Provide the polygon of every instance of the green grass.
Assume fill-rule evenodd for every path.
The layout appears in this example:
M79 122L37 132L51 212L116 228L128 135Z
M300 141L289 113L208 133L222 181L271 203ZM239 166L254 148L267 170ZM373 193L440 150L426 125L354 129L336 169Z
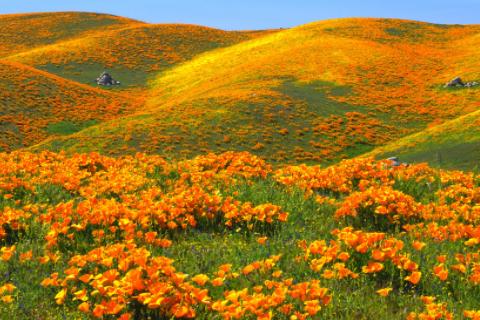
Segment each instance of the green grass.
M459 142L449 146L447 145L436 145L432 143L427 150L421 151L416 151L415 148L401 148L395 151L386 152L376 158L387 158L397 156L401 162L405 162L413 164L422 163L428 163L429 166L433 168L447 170L458 170L466 172L479 172L480 160L480 147L477 141L471 143L458 141Z
M145 86L149 79L150 74L143 71L143 69L137 69L137 70L125 67L106 67L102 64L98 63L68 62L70 63L58 65L48 63L44 65L35 65L36 68L79 83L89 85L93 87L99 87L105 90L122 90L128 87L134 87ZM99 86L94 80L98 78L104 71L108 72L115 80L120 82L122 85L114 86Z
M66 122L66 121L48 125L47 130L48 134L51 135L59 134L64 136L73 134L83 130L91 126L93 126L101 122L95 120L91 120L91 121L84 122L79 124L71 122Z
M398 156L401 162L416 163L427 163L434 168L448 170L478 171L480 165L479 132L475 124L478 122L478 112L474 112L454 120L448 121L431 129L427 129L422 132L400 139L384 146L378 147L366 156L375 156L377 159Z

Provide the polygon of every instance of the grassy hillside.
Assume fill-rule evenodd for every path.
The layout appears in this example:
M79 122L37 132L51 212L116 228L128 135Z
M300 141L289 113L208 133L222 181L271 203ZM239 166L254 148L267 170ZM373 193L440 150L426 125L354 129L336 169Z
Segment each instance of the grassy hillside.
M421 163L425 162L434 168L440 168L450 170L479 171L480 163L480 110L458 118L427 129L418 133L414 134L377 148L371 152L362 156L365 157L374 157L378 159L396 156L403 162L414 163Z
M480 107L479 88L442 88L445 83L456 76L461 76L466 81L480 81L480 72L473 66L478 57L477 26L445 26L400 20L378 19L340 19L313 23L202 54L190 61L158 74L149 84L148 102L138 115L134 115L83 131L80 135L54 140L36 147L31 150L46 150L89 151L76 145L79 137L91 143L91 150L112 154L127 154L124 148L175 156L190 156L212 152L237 151L248 151L276 163L330 163L362 154L388 142L425 129L431 123L440 123L476 110ZM97 139L102 134L106 139Z
M36 144L50 137L70 135L91 126L129 114L144 105L145 81L155 73L192 58L202 52L262 36L276 31L225 32L220 30L189 25L151 25L132 20L106 15L67 12L38 14L0 16L0 34L9 36L5 43L5 55L0 61L2 94L0 98L2 134L1 150L9 151ZM121 83L121 87L99 88L94 81L106 69ZM41 24L45 24L48 31L38 33ZM12 37L15 32L20 36Z
M397 155L402 162L417 163L427 162L431 167L452 170L479 171L480 161L480 150L479 145L480 134L478 128L480 124L480 114L477 110L450 121L439 119L430 124L428 128L420 132L392 142L384 146L380 146L363 156L368 157L373 156L378 159ZM462 39L453 40L451 46L458 49L451 56L445 58L446 63L464 79L478 79L478 69L476 64L478 60L480 47L480 37L478 34ZM477 106L479 95L477 88L449 88L442 91L448 92L453 99L446 102L453 108L464 107L468 111L472 110L471 106ZM452 74L450 70L444 70L442 77Z
M61 136L71 134L91 125L116 118L134 111L143 105L143 101L128 95L109 92L76 83L18 63L0 60L0 117L0 147L2 151L10 151L41 142L51 136Z
M18 53L65 41L82 38L106 31L113 30L137 24L146 24L139 21L111 15L82 12L51 12L49 13L13 14L5 15L0 15L0 42L2 45L0 48L0 58L2 58Z
M81 83L97 86L94 80L106 69L116 80L121 82L122 86L114 89L123 89L127 86L143 86L149 78L161 71L166 70L175 65L189 60L203 52L231 45L275 32L275 30L242 32L228 32L216 29L193 25L171 24L143 24L119 28L110 31L89 35L82 38L42 47L38 49L27 51L8 57L9 60L26 64L53 74Z

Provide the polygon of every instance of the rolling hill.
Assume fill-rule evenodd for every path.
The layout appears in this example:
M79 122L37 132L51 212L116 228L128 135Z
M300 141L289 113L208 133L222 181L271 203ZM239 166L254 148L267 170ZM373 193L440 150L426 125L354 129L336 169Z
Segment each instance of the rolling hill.
M143 102L126 94L120 94L106 91L77 83L18 63L0 60L0 90L2 94L0 98L0 134L3 139L1 147L5 151L10 151L38 143L51 136L69 134L91 125L116 118L129 113L141 106Z
M83 12L50 12L46 13L14 14L4 15L0 15L0 41L2 45L0 48L0 59L18 53L28 51L48 45L75 39L83 38L93 34L139 24L145 25L146 23L131 19L111 15Z
M29 65L47 72L81 83L97 86L92 80L97 78L104 68L121 81L124 86L133 86L144 85L149 78L157 73L168 69L175 65L189 60L201 53L218 48L224 47L275 32L276 30L243 32L228 32L216 29L193 25L171 24L135 24L88 35L84 37L44 46L40 48L19 53L8 57L9 60Z
M192 58L202 52L244 41L271 33L276 30L262 31L228 32L199 26L170 24L152 25L129 19L107 15L73 12L0 16L0 28L4 43L0 55L0 85L2 92L0 99L1 114L0 119L2 140L0 146L5 152L33 145L52 137L60 137L74 133L93 125L127 115L143 107L145 91L143 87L150 75ZM114 77L122 82L122 86L115 88L99 88L93 81L104 70L110 71Z
M459 75L466 81L480 80L480 72L473 67L478 55L478 26L446 26L403 20L381 19L339 19L312 23L204 53L171 69L157 73L148 84L147 103L135 114L89 128L78 134L35 146L30 150L56 150L65 149L69 152L88 151L83 141L78 148L79 138L92 144L91 150L115 155L128 154L134 150L173 156L190 156L212 152L237 151L248 151L277 163L335 163L340 159L357 156L405 136L422 131L429 125L444 122L477 110L479 106L478 88L443 88L444 83Z
M393 156L398 156L402 162L415 163L427 162L432 167L453 170L478 171L480 163L480 151L479 147L480 133L478 127L480 123L480 116L477 105L479 94L476 88L469 89L456 87L447 89L453 99L449 102L452 108L463 106L471 110L470 106L476 106L475 111L449 121L438 120L432 123L425 130L390 143L376 148L372 152L362 155L366 157L373 156L378 159ZM479 74L477 64L480 45L480 36L478 34L451 42L451 46L458 49L457 55L453 55L445 59L446 63L460 74L465 75L465 79L478 79Z

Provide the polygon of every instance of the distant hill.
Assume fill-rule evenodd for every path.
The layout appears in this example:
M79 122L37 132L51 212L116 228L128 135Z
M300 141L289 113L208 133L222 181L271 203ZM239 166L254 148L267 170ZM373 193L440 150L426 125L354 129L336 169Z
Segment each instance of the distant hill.
M447 121L474 111L480 107L479 88L442 88L446 82L459 75L467 81L480 80L480 73L473 67L478 58L477 41L479 26L449 26L394 19L339 19L312 23L202 54L169 70L158 73L148 86L147 102L142 112L82 131L77 135L65 138L65 143L54 139L31 150L66 149L62 146L68 142L70 152L77 152L76 142L80 134L85 141L98 141L98 135L105 136L103 148L93 150L110 154L126 154L125 149L176 156L186 156L231 150L248 151L277 163L333 163L343 159L357 156L405 136L424 130L429 124Z
M82 12L49 12L47 13L13 14L5 15L0 15L0 53L0 58L6 57L18 53L65 41L82 38L101 32L118 29L127 26L146 23L131 19L111 15Z
M0 36L5 38L0 65L0 86L2 90L0 97L0 133L4 139L0 143L0 150L9 151L33 145L51 137L61 137L75 133L93 125L124 116L141 109L145 101L143 87L150 76L194 57L202 52L244 41L271 33L276 30L261 31L227 32L216 29L189 25L152 25L137 21L108 15L71 12L0 16ZM115 88L102 88L93 82L105 69L123 84Z
M168 69L174 65L191 59L197 55L206 51L235 44L274 32L276 30L241 32L228 32L216 29L193 25L171 24L136 24L114 29L109 28L103 32L101 28L91 35L42 47L10 56L9 60L27 64L39 69L85 84L96 85L92 80L97 78L104 69L110 72L117 79L125 86L133 86L144 85L149 78L157 73Z
M355 18L320 21L285 30L229 32L195 25L165 24L153 25L125 18L87 13L43 13L41 14L0 16L1 35L19 33L21 41L10 41L2 48L3 88L12 98L4 103L4 150L10 150L28 146L31 151L64 150L68 153L97 151L103 154L120 155L138 152L157 153L169 157L186 157L213 152L248 151L274 163L330 164L370 152L379 155L383 146L395 146L405 137L413 137L429 127L466 116L480 109L479 88L442 88L446 82L458 76L465 81L480 81L480 71L477 67L480 25L438 25L405 20ZM98 87L93 81L104 69L123 85L112 87ZM33 96L21 86L28 84L37 90L52 81L56 83L51 90L42 89ZM52 21L37 38L33 30L47 20ZM24 119L30 119L27 128L35 127L36 135L23 130ZM44 112L27 112L35 106ZM33 80L39 77L43 79L36 84Z

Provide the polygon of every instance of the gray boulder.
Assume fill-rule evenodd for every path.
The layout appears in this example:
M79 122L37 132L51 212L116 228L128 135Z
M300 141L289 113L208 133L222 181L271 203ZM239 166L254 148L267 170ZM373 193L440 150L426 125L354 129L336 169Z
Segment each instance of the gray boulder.
M401 163L398 161L398 157L391 157L386 160L394 161L390 164L390 167L394 167L403 165L407 167L410 165L407 163Z
M389 166L393 167L396 166L400 166L401 164L402 163L398 162L398 157L391 157L386 160L389 160L394 162Z
M459 77L457 77L453 79L444 86L446 87L463 86L464 86L463 82L462 81Z
M96 81L98 85L120 85L121 83L115 80L109 73L105 71L105 72L102 73L98 79L94 80L95 83Z
M478 86L478 83L476 82L469 82L464 85L467 87Z

